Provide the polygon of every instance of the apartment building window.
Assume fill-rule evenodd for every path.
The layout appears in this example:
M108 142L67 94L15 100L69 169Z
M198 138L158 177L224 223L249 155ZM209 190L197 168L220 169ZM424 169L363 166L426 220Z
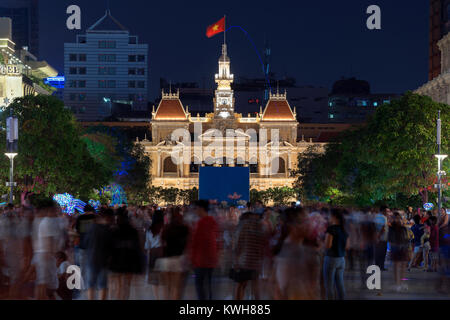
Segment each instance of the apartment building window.
M99 88L107 88L107 82L104 80L99 80L98 84Z
M78 96L78 101L85 101L86 99L86 94L84 93L80 93Z
M114 80L99 80L99 87L102 88L115 88L116 86L116 81Z
M145 75L145 69L144 68L140 68L138 69L137 70L137 74L140 75Z
M128 62L136 62L136 55L129 55L128 58Z
M69 97L70 102L71 101L75 101L76 97L76 94L75 93L71 93Z
M137 83L137 87L140 88L145 88L145 81L138 81Z
M115 88L116 86L116 81L114 80L108 80L107 82L108 88Z
M136 69L134 68L129 68L128 70L128 74L131 75L136 75Z
M114 54L100 54L98 57L99 61L102 62L115 62L116 60L116 55Z
M78 83L78 87L81 88L85 88L86 86L86 81L84 80L79 80Z
M79 61L83 62L87 61L87 57L86 54L79 54Z
M98 74L101 75L115 75L116 73L116 68L114 67L99 67L98 70Z
M69 74L77 74L77 68L75 67L71 67L69 70Z
M128 88L135 88L136 86L136 82L134 81L128 81Z
M87 71L86 67L80 67L78 70L78 74L83 75L84 75L88 72Z
M70 54L69 57L69 61L77 61L77 55L75 54Z
M143 55L138 55L138 62L145 62L145 56Z
M128 99L129 97L129 101L137 102L141 102L144 101L144 96L141 94L129 94Z
M77 86L77 81L73 80L69 81L69 87L74 88L78 87Z
M99 42L99 48L116 48L116 42L114 41L110 41L102 40L100 41Z

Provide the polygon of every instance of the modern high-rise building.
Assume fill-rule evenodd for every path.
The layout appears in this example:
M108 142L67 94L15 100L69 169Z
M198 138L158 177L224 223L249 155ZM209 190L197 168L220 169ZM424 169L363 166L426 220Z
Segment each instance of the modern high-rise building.
M329 112L328 116L330 123L358 123L365 122L370 115L373 114L378 107L384 104L388 104L394 99L399 98L399 95L391 93L385 94L377 94L371 93L370 84L366 81L353 78L346 79L344 78L335 82L328 100Z
M23 47L27 47L29 52L36 56L39 56L39 23L38 0L0 0L0 17L9 17L12 21L12 40L16 45L16 49L22 49Z
M108 9L104 16L88 29L85 34L77 35L76 43L65 43L64 47L65 75L64 101L66 106L71 108L79 120L86 121L98 121L111 116L114 105L118 104L131 106L131 110L147 110L148 92L148 45L140 43L138 37L130 35L129 31L114 18Z
M438 42L450 31L450 0L430 0L430 16L429 45L429 80L433 79L440 75L441 71L441 52L438 46Z

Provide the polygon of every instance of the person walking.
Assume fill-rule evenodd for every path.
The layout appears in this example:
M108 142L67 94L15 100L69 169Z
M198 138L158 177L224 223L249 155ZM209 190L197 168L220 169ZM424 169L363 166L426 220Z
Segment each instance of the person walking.
M209 207L209 203L204 200L200 200L195 203L196 212L199 218L194 228L191 240L190 256L192 265L194 267L195 277L195 283L197 294L199 300L212 300L212 276L213 270L217 267L219 254L218 241L218 225L214 218L208 215Z
M424 249L421 242L423 236L425 231L425 226L421 222L420 216L418 215L413 216L414 224L411 228L411 230L414 236L413 242L414 246L413 253L411 260L409 262L408 267L408 271L410 271L412 266L413 267L417 266L417 261L418 257L423 256L423 251Z
M158 300L160 295L159 290L159 272L155 268L157 260L163 256L163 249L161 237L162 232L164 225L164 213L160 210L156 210L153 214L150 227L146 233L145 248L147 255L147 282L151 285L153 294L155 299Z
M99 300L106 300L107 296L108 278L108 264L111 257L112 241L112 232L111 227L113 216L113 209L102 209L99 216L95 217L95 222L91 227L85 238L86 246L87 283L88 289L88 300L94 300L96 291L99 290Z
M233 264L232 271L234 280L237 284L235 294L235 300L243 300L247 284L251 281L252 287L252 293L255 300L259 300L259 292L258 279L261 273L265 250L265 234L262 223L260 214L249 212L243 214L233 238Z
M138 274L142 272L142 268L143 256L141 252L139 236L137 230L131 226L128 216L128 212L126 208L122 207L117 210L117 216L116 227L112 233L112 246L110 267L109 268L112 273L111 277L112 287L110 291L112 294L112 298L116 300L128 300L130 295L130 288L132 279L134 274Z
M188 241L189 229L184 223L179 207L175 207L171 209L169 224L163 229L161 240L163 244L163 257L158 259L156 262L155 269L159 271L162 284L165 288L165 300L182 300L183 290L187 269L187 263L185 253L185 249Z
M391 246L391 258L393 262L394 281L395 283L394 289L397 291L404 291L408 290L408 286L404 282L402 285L402 280L404 276L406 265L409 260L409 243L408 232L406 228L403 224L401 216L398 212L394 212L392 224L388 230L388 240Z
M377 228L378 240L375 249L375 264L379 266L380 270L387 271L385 267L385 262L387 250L388 230L389 226L387 217L390 212L389 208L385 206L380 207L381 212L376 215L374 220Z
M324 258L323 268L323 272L326 297L329 300L335 300L335 289L337 292L337 297L340 301L345 299L344 275L345 267L345 253L348 246L348 235L344 227L344 222L345 224L343 213L340 209L332 209L331 213L330 222L326 232L325 242L326 254Z

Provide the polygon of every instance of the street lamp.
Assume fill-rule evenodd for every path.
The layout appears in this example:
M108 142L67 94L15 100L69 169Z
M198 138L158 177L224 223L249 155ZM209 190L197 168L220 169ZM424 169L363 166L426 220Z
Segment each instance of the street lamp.
M438 186L437 184L438 192L438 209L439 214L440 214L442 207L442 182L441 184L442 177L446 175L445 171L441 170L443 160L447 158L447 155L441 154L441 127L440 110L438 114L437 127L437 138L438 152L439 153L434 156L438 159L438 170L437 174L438 178Z
M10 187L10 192L9 203L13 205L13 189L16 184L13 180L14 159L18 154L18 119L12 116L12 109L11 112L11 116L7 118L7 142L6 151L5 155L10 159L10 181L5 184Z

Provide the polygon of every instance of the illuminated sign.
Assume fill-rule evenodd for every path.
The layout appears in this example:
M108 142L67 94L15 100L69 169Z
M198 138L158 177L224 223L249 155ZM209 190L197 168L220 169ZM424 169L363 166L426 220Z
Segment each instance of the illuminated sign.
M20 66L16 65L4 65L0 64L0 74L5 75L21 75L21 71Z
M49 82L63 82L65 81L65 77L63 76L59 76L57 77L49 77L45 79Z
M45 79L44 78L44 83L52 86L56 88L64 88L65 82L65 77L63 76L58 76L56 77L49 77Z

